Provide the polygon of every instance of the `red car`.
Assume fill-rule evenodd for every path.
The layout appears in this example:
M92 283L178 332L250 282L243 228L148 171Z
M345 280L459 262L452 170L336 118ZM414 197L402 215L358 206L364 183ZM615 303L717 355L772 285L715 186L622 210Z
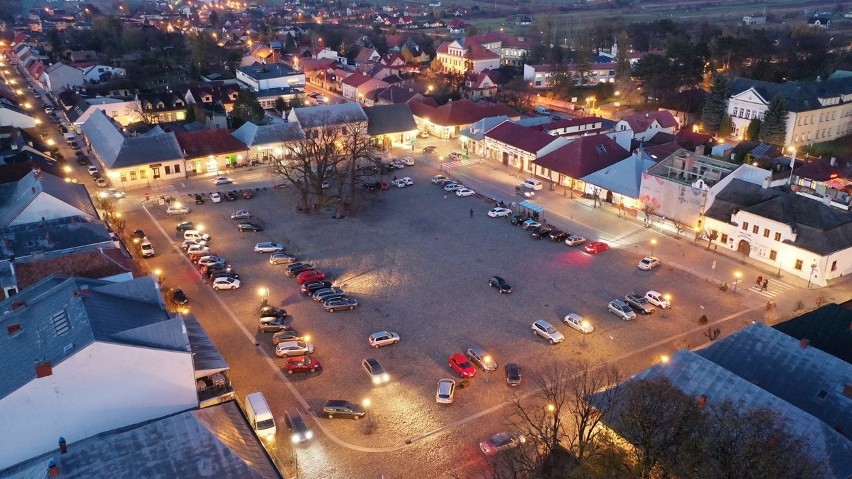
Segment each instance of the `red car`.
M596 254L604 251L608 249L608 247L606 243L595 241L586 243L584 247L584 251L590 254Z
M457 352L449 358L449 366L463 378L473 378L476 374L476 370L473 364L462 354Z
M283 369L289 374L308 372L314 372L321 369L321 365L317 359L310 356L292 356L294 357L289 357Z
M325 279L325 273L320 271L312 270L308 270L300 273L296 276L297 282L300 284L302 284L313 281L319 281Z

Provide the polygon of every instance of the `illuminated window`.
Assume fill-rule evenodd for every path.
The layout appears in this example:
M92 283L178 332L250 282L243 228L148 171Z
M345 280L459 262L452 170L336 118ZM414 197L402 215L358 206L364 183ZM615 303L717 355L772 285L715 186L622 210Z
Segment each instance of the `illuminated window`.
M776 232L774 237L775 241L781 241L781 234L780 232Z
M749 223L747 222L743 222L742 227L742 229L747 231L748 229Z
M801 271L803 267L803 261L799 259L798 258L795 262L795 266L794 267L796 270Z
M770 252L769 256L770 260L775 261L777 257L777 251L773 250L770 250Z

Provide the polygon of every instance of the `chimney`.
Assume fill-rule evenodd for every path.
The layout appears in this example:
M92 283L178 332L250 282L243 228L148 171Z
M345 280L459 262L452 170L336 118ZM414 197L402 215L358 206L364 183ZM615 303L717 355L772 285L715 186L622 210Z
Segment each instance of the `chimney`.
M809 345L809 339L806 338L802 338L800 342L800 348L803 349L807 349L807 348Z
M697 405L699 409L703 409L705 406L707 401L707 397L704 395L700 395L697 399Z
M772 178L768 176L764 178L762 182L762 189L768 189L770 185L771 179Z
M81 285L81 287L80 288L83 295L89 295L90 291L89 286L87 285Z
M57 465L55 460L54 459L50 459L48 463L48 477L54 478L55 477L59 477L60 472Z
M59 449L61 454L66 454L67 452L67 445L66 441L64 437L60 437L58 441Z

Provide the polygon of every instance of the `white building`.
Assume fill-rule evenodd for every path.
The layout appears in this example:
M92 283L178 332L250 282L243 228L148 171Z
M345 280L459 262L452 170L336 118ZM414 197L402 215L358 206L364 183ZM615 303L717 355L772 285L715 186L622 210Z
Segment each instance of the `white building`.
M672 134L677 132L679 125L677 120L669 110L660 110L659 111L651 112L638 113L622 117L616 124L614 130L618 132L631 131L634 139L641 141L647 141L658 133L662 132Z
M23 129L35 128L37 125L35 119L31 114L24 110L15 106L0 101L0 126L10 126Z
M66 90L70 90L76 87L82 87L84 83L84 73L79 69L60 62L57 62L45 69L39 80L45 89L56 95Z
M103 65L92 65L94 66L87 67L83 69L84 80L89 83L106 81L118 78L122 78L126 77L126 69Z
M181 316L167 313L156 280L150 276L116 283L97 280L51 276L0 303L4 334L0 339L0 356L5 373L0 378L0 408L9 412L4 419L4 432L0 437L0 470L40 454L56 450L58 438L63 437L69 444L103 432L199 407L195 375L189 339Z
M499 54L495 53L480 45L475 43L466 46L464 40L460 39L449 42L443 42L437 50L437 58L440 62L444 70L452 73L463 74L470 72L479 73L486 69L491 70L500 68L501 64L501 59Z
M277 88L301 88L305 86L306 81L304 73L293 69L283 64L268 64L256 63L252 65L239 67L236 69L236 76L237 80L243 87L252 89L253 91L266 90Z

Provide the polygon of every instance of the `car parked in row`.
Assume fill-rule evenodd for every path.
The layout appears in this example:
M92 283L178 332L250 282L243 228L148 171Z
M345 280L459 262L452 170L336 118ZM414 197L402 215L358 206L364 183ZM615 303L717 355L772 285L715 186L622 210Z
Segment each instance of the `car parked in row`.
M302 262L293 262L286 266L285 273L287 276L294 277L304 271L311 270L315 267L312 263Z
M238 289L240 286L240 280L235 278L227 277L217 277L213 282L212 286L214 290L231 289Z
M570 235L565 238L564 243L569 246L577 246L582 244L586 242L586 238L576 235Z
M555 344L564 341L564 335L560 332L551 324L545 320L537 320L531 324L533 333L547 340L551 344Z
M269 258L269 264L273 265L284 264L289 264L297 260L296 256L282 251L271 254Z
M310 355L303 355L299 356L289 356L283 368L284 371L291 375L295 373L304 373L308 372L312 373L321 370L322 367L319 360Z
M358 307L359 303L355 299L346 297L336 298L327 300L323 302L324 309L328 312L335 312L341 310L352 310Z
M344 290L338 287L331 287L329 288L325 288L315 291L312 295L312 300L315 302L323 302L329 299L333 299L341 297L345 295Z
M507 208L500 207L496 207L488 210L488 216L493 218L502 217L510 217L512 214L512 210Z
M630 320L635 319L636 315L630 307L625 301L618 299L609 302L607 307L608 311L615 315L621 319L626 320Z
M594 328L591 323L578 314L574 313L570 313L563 318L563 322L570 327L584 334L588 334L594 331Z
M255 222L242 222L237 225L239 232L263 232L263 227L259 224Z
M314 345L310 343L306 343L298 341L285 341L276 345L275 354L279 357L302 356L308 354L312 354L314 351Z
M301 293L307 295L311 295L315 292L322 289L331 288L332 286L332 282L327 280L317 280L319 281L314 281L303 283L300 288Z
M625 296L625 301L634 309L642 314L649 315L647 314L652 314L655 310L654 306L650 304L649 300L643 296L639 295L635 293L632 293Z
M446 378L439 380L436 395L436 402L444 404L451 404L454 400L455 382L453 379Z
M476 374L476 370L472 363L461 353L457 352L450 356L448 362L451 369L452 369L463 378L473 378Z
M269 253L284 252L284 245L280 243L272 242L258 242L254 247L254 252L259 253Z
M494 360L492 355L488 354L484 349L478 346L471 346L466 352L466 356L474 363L480 367L483 371L490 372L496 371L498 366L496 360Z
M269 333L267 332L275 333L291 329L290 325L286 323L285 318L275 317L261 317L258 323L257 330L258 332Z
M605 243L597 241L593 241L585 244L584 249L585 252L591 254L596 254L607 250L609 246Z

